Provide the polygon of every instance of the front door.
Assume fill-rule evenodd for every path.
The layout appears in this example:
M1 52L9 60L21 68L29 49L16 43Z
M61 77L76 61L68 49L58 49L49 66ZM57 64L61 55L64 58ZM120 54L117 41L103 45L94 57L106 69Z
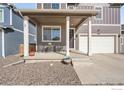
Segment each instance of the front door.
M74 48L74 29L70 29L69 36L69 46L70 48Z

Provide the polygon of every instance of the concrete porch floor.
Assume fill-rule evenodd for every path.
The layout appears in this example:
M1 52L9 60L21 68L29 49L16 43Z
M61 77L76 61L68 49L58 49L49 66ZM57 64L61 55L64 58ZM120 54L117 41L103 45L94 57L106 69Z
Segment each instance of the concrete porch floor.
M67 52L48 52L44 53L40 52L36 52L35 55L35 56L24 57L24 61L25 59L27 63L28 62L30 61L34 63L35 62L47 61L48 63L48 61L53 62L54 62L58 61L56 62L60 61L58 62L63 61L61 60L65 57L66 53ZM80 61L88 58L89 57L85 55L80 53L70 52L70 56L72 59L72 61L78 61L79 62Z

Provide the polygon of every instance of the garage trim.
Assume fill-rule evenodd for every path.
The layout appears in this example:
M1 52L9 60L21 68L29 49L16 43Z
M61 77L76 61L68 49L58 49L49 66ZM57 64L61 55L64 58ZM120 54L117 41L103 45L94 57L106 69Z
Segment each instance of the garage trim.
M92 33L92 36L114 36L115 37L114 42L114 53L118 53L118 34L109 33L105 34L107 33L103 34L105 33L100 34ZM85 35L83 36L87 36L87 33L79 33L79 37L78 38L80 38L80 36ZM79 45L79 47L80 47L80 46Z

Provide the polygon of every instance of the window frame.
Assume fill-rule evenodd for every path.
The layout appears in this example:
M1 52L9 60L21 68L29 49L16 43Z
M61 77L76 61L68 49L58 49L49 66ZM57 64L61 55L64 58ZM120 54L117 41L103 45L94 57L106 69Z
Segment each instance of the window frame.
M2 10L2 20L0 20L0 23L3 23L4 21L4 9L1 9L0 10Z
M61 9L61 3L56 3L54 4L59 4L59 8L57 9ZM44 6L45 3L42 3L42 9L45 9ZM53 4L55 3L50 3L51 7L50 5L51 8L49 9L54 9L52 8L52 4ZM56 9L55 8L55 10L56 10Z
M61 42L61 26L56 26L52 25L48 26L49 25L43 25L42 27L42 42ZM44 34L44 30L43 29L46 27L55 28L59 28L60 30L60 40L44 40L44 36L43 38ZM51 37L52 39L52 36Z
M94 19L97 20L103 20L103 6L94 6L94 10L97 11L99 11L95 9L97 8L101 8L101 18L96 18L96 16L94 16Z

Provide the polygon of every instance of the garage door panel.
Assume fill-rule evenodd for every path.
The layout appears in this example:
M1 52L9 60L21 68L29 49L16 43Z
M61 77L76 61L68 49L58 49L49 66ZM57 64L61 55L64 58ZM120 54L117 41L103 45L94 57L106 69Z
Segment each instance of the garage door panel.
M92 53L114 53L114 36L93 36L92 39ZM79 47L80 45L79 50L82 51L83 53L87 53L87 37L85 36L81 36L80 38L80 42L79 42L80 44Z

